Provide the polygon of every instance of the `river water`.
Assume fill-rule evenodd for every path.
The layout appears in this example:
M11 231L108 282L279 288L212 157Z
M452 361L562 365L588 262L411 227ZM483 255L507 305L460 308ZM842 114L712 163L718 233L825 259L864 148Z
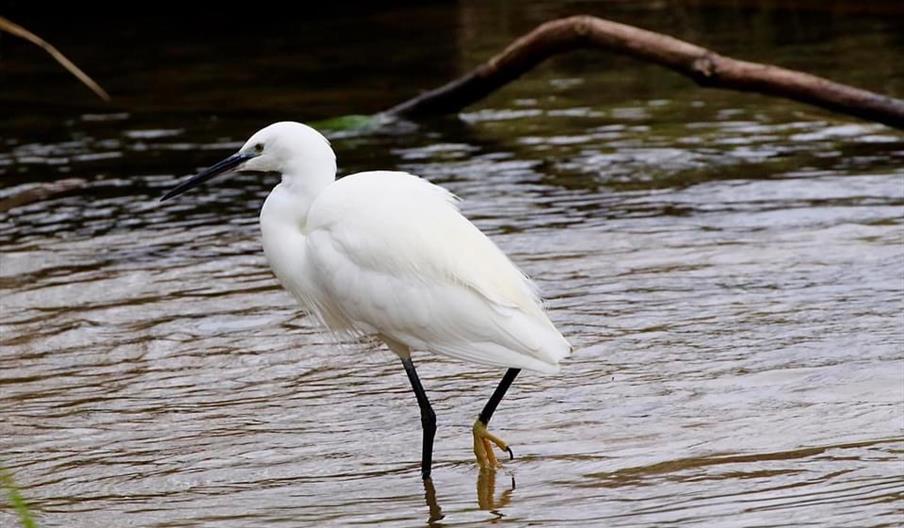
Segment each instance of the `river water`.
M164 46L141 41L142 25L119 27L107 36L117 45L93 46L51 24L44 35L80 54L118 101L105 108L21 45L4 40L11 63L0 117L2 199L36 182L74 177L77 189L58 197L12 208L0 215L0 463L13 473L41 526L479 526L892 526L902 524L904 459L904 135L891 129L757 96L700 90L678 76L620 58L586 52L556 60L456 118L393 125L371 132L330 132L343 174L374 168L408 170L445 186L462 198L462 210L540 284L554 321L578 348L557 377L523 373L500 406L490 428L511 443L517 458L492 475L477 471L470 448L470 427L503 372L417 353L418 369L438 415L433 490L419 479L420 419L404 373L394 355L376 346L334 345L277 285L261 254L256 216L272 181L240 174L161 205L156 198L179 178L232 152L251 132L275 119L309 120L378 110L456 75L545 18L585 11L677 34L734 55L795 66L902 96L902 70L874 57L900 57L904 46L889 10L764 7L758 3L710 7L665 3L538 4L466 3L344 16L320 12L296 34L282 21L243 34L228 26L207 41L176 20ZM371 51L404 50L385 64L375 64ZM3 506L0 526L18 525L12 510Z

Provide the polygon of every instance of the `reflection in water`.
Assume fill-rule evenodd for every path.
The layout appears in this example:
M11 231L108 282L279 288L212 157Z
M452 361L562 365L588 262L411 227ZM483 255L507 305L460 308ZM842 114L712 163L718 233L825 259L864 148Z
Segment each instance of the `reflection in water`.
M425 492L425 500L428 507L429 514L428 521L428 525L433 526L438 526L437 521L441 520L445 517L440 506L437 501L436 492L432 479L428 478L423 481Z
M497 510L507 507L510 503L515 488L515 480L513 475L511 478L511 487L502 491L497 500L496 495L496 470L489 468L483 468L478 472L477 487L477 499L480 509L487 510L500 517L505 516Z
M501 510L509 506L516 487L514 476L511 476L510 487L506 486L497 497L496 482L497 470L489 468L482 468L477 471L476 489L477 503L480 510L488 511L494 515L494 519L499 519L505 516ZM446 518L438 501L436 490L432 479L423 480L424 488L424 497L429 513L427 524L431 526L443 526L438 521Z
M904 198L901 133L877 125L838 121L788 103L695 89L659 70L579 56L547 64L456 121L404 126L381 134L333 138L344 172L384 167L419 173L462 196L464 211L540 283L554 319L579 348L556 378L524 374L507 395L493 425L519 448L505 471L518 471L518 493L506 475L475 473L470 424L503 372L421 356L419 372L439 417L434 473L440 490L419 483L419 422L404 373L388 351L334 345L314 328L277 285L262 258L255 215L272 180L238 175L185 203L160 206L156 200L178 177L228 154L251 129L304 108L325 115L370 105L386 79L340 93L326 80L281 100L265 82L243 90L225 82L237 113L194 120L197 104L231 108L215 98L183 102L193 113L149 111L73 114L60 124L61 110L0 112L2 190L64 175L87 183L84 191L0 213L0 457L13 473L43 526L349 526L477 525L494 519L520 526L821 525L852 527L900 525L902 433ZM863 25L844 15L833 26L816 7L774 24L768 12L702 11L675 23L708 29L700 40L730 54L790 58L880 85L896 82L871 53L902 54L883 18ZM160 83L186 82L170 93L205 94L198 86L224 91L211 71L234 71L234 56L205 41L164 47L178 75L161 76ZM461 34L465 62L560 8L541 2L511 10L512 27L502 30L467 6L462 13L487 31ZM372 39L351 39L347 58L335 49L273 54L272 67L321 69L324 64L372 57ZM684 9L658 10L653 3L610 3L604 8L665 25ZM398 25L437 29L445 27L456 4L430 8ZM290 44L264 30L249 37L282 52ZM430 87L448 72L397 72ZM286 106L276 117L241 106L245 100ZM335 22L304 35L326 42L339 32ZM119 45L138 59L162 53L159 42L142 51ZM11 512L0 509L0 526L15 525ZM147 73L123 81L146 87ZM206 66L224 56L230 64Z

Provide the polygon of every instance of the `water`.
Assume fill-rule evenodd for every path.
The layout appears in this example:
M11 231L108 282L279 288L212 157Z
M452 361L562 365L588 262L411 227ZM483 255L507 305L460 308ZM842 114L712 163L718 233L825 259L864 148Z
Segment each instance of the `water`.
M522 11L504 3L488 8L466 3L347 18L320 13L293 45L280 22L222 45L238 53L251 42L284 55L268 58L270 82L244 84L210 43L177 26L161 53L126 29L112 31L110 49L69 46L89 58L132 53L136 69L107 83L122 107L106 109L77 96L50 109L46 94L80 90L61 75L56 85L6 91L0 158L5 197L35 181L75 178L81 187L53 199L13 208L1 215L0 456L19 482L42 526L477 525L489 522L543 526L893 526L902 521L904 431L904 227L904 135L890 129L750 95L702 91L659 69L589 53L557 60L454 120L396 126L374 134L332 134L344 173L379 167L410 170L445 186L463 198L463 210L530 274L548 297L551 317L580 349L557 378L524 374L502 402L490 428L512 443L517 458L494 474L479 474L470 451L470 424L503 373L420 354L415 358L439 418L432 491L419 480L420 419L402 369L391 353L373 346L339 348L323 337L274 281L261 255L255 213L272 182L240 175L161 206L155 199L179 177L221 158L260 125L277 118L315 119L388 107L402 97L394 78L425 88L443 81L542 19L589 6L542 2ZM737 55L778 61L901 95L899 73L863 56L900 56L903 47L887 14L759 7L699 8L604 4L594 12L685 36ZM25 50L6 40L14 85L35 69L52 78L54 66L14 61ZM318 76L289 94L271 81L284 71L307 75L326 62ZM387 69L366 65L366 50L408 49ZM338 31L352 36L341 49L303 48ZM453 19L457 41L430 47L431 34ZM357 67L370 85L339 88L348 72ZM159 93L142 91L154 65ZM0 526L17 525L9 508L0 511ZM93 62L100 81L116 66ZM422 60L437 70L405 70Z

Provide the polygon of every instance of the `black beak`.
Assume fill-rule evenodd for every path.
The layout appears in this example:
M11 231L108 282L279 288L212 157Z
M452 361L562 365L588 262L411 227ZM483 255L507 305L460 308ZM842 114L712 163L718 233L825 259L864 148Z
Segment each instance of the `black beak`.
M253 155L238 153L228 157L181 183L162 196L160 200L164 201L169 199L193 188L213 178L218 175L228 172L254 157Z

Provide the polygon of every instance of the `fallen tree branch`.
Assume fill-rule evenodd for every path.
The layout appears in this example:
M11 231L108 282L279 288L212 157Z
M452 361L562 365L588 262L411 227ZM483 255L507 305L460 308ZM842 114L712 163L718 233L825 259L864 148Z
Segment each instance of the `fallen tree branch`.
M104 89L60 52L53 46L33 33L22 27L3 17L0 17L0 31L4 31L24 39L40 47L53 57L57 62L78 79L98 96L105 101L109 101L110 97Z
M464 76L389 109L384 114L392 116L413 117L455 112L485 97L528 71L551 56L577 49L602 49L629 55L638 59L658 64L690 78L701 86L752 92L795 100L836 112L886 124L899 129L904 128L904 101L801 72L775 66L733 59L696 45L662 34L590 16L582 15L547 22L515 41L502 52Z

